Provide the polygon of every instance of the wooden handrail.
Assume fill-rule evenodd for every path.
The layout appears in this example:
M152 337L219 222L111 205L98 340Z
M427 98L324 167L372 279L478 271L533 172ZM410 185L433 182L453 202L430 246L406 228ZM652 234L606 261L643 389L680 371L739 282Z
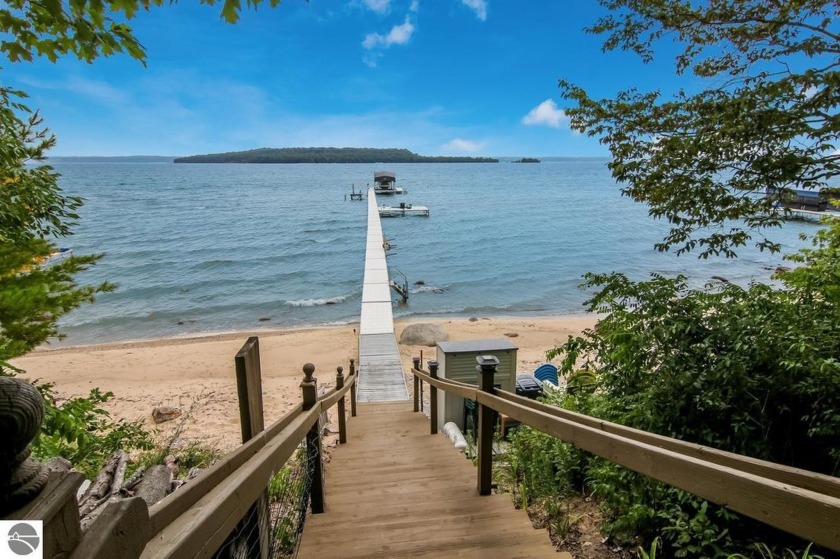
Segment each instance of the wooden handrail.
M835 495L836 485L829 477L741 456L654 435L578 414L558 413L558 408L498 391L484 392L474 386L443 379L433 379L421 370L413 369L412 373L439 389L477 402L524 424L645 475L682 489L780 529L834 550L840 550L840 499ZM756 472L765 472L787 480L781 481ZM830 493L811 489L827 487Z
M227 455L221 460L204 471L198 476L182 487L174 494L150 507L149 512L153 536L157 534L166 526L183 514L213 488L244 464L284 430L301 414L303 409L302 404L298 404L292 409L259 434Z
M549 405L502 390L494 390L494 394L500 398L587 426L644 443L663 448L688 456L736 469L787 484L834 497L840 498L840 478L762 460L651 433ZM432 379L424 371L416 371L417 376L445 391L467 399L475 400L478 391L475 386L447 379Z
M168 557L193 557L196 553L189 553L195 547L182 547L181 540L191 538L193 530L206 531L208 522L212 522L213 511L224 506L231 506L218 492L218 487L228 487L227 491L238 493L236 514L227 513L223 516L235 525L253 502L245 503L250 497L244 498L239 485L246 483L263 491L270 478L262 479L264 472L274 473L277 469L277 464L285 463L323 412L327 411L347 394L356 383L358 377L355 373L348 376L343 387L332 390L320 398L312 409L305 411L301 402L253 438L233 451L185 485L174 494L151 507L149 513L153 537L144 553L144 557L153 549L162 554L165 548ZM194 525L192 508L198 508L207 518ZM217 530L227 530L222 537L226 537L230 530L225 524ZM168 543L155 548L151 543L155 541ZM214 500L207 499L210 494L220 496ZM252 478L252 472L259 472L259 476ZM211 544L203 549L214 550ZM264 464L272 465L270 469L265 469ZM259 491L253 495L255 500L259 495Z
M534 404L535 408L555 416L644 443L663 448L688 456L736 469L783 483L789 484L830 496L840 498L840 478L766 461L664 436L606 421L535 401L506 391L496 390L495 394L500 398L524 405Z
M351 387L356 381L357 375L353 374L346 377L344 386L340 388L334 388L329 392L319 397L318 401L321 411L325 412L338 402L342 398L344 397Z
M442 378L437 378L433 379L426 373L422 371L414 369L412 372L430 385L443 390L448 393L456 395L466 399L475 400L477 391L476 386Z
M249 458L244 464L203 496L187 514L183 514L162 529L147 545L141 557L146 558L169 558L210 557L221 545L262 492L277 469L277 464L284 464L294 453L306 434L317 421L322 410L317 406L299 414L258 453Z

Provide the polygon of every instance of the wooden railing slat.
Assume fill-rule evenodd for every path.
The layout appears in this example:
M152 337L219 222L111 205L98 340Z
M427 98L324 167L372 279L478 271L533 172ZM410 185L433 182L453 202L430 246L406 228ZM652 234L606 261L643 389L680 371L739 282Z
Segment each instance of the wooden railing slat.
M512 393L497 390L495 394L499 397L522 405L531 406L549 414L634 440L725 466L730 467L783 483L789 484L830 496L840 498L840 479L822 474L766 461L668 437L640 430L533 401Z
M551 415L487 393L478 392L477 401L532 427L620 465L684 490L785 531L835 550L840 550L840 499L818 493L691 457Z
M320 406L315 406L309 410L301 413L284 429L244 464L229 475L175 520L161 530L147 545L142 558L168 558L211 557L266 487L278 464L283 464L290 458L320 414Z
M266 429L246 443L227 455L221 460L182 487L175 493L152 506L149 512L152 530L152 535L156 535L168 525L184 513L212 489L244 464L291 424L302 412L302 404L298 404Z
M544 404L503 391L483 392L473 386L455 381L435 378L415 368L413 374L430 385L461 397L474 400L515 420L628 468L682 489L778 528L834 550L840 550L840 479L693 444L634 429Z
M325 412L338 402L350 389L352 385L356 383L357 375L355 375L346 377L344 386L340 389L333 389L322 396L318 400L319 405L322 412Z

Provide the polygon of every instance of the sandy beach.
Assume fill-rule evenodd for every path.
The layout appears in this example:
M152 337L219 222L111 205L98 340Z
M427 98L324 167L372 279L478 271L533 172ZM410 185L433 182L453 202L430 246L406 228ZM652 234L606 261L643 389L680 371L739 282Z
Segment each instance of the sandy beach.
M39 349L11 363L25 371L23 378L54 383L56 392L64 398L87 394L94 386L115 395L105 406L114 419L142 420L164 440L180 427L180 442L197 441L227 451L239 444L240 431L234 367L234 356L250 335L259 335L266 424L271 423L299 401L303 365L309 361L315 364L319 386L328 388L334 385L336 367L340 365L346 369L357 351L357 323L333 327L232 333L207 336L72 347ZM451 341L506 337L517 346L518 373L530 372L546 360L544 352L594 324L596 317L588 315L572 315L563 317L443 319L418 318L396 321L397 340L406 325L418 322L435 323L444 328ZM162 405L178 406L185 417L156 425L151 416L152 408ZM399 345L405 370L411 367L411 358L423 352L424 361L435 357L435 348Z

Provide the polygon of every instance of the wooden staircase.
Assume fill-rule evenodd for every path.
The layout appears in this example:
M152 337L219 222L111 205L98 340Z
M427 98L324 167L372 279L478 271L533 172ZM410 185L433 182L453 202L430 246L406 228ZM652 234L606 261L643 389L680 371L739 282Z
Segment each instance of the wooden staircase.
M302 559L333 557L352 558L423 557L528 558L572 558L569 554L555 552L546 531L533 529L525 511L515 509L508 494L478 496L475 466L442 435L430 435L428 419L422 414L412 412L410 402L359 404L358 416L348 422L348 443L335 448L326 469L325 513L307 517L298 557Z

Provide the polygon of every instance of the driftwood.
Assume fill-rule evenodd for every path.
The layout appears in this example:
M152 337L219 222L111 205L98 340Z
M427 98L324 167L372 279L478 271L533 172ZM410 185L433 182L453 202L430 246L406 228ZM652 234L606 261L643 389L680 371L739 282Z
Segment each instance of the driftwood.
M124 451L119 451L119 458L113 475L109 493L114 496L118 495L119 491L123 484L128 461L128 456Z
M86 493L92 483L90 479L84 479L83 481L77 490L76 499L77 503L81 503L82 498Z
M90 486L79 499L79 510L82 532L87 532L108 509L104 504L124 501L133 497L138 497L145 502L147 506L151 506L195 477L203 470L199 468L190 468L186 478L182 480L176 478L179 469L174 456L167 456L164 460L165 464L153 466L147 469L139 468L126 481L125 476L128 457L123 451L118 451L106 463L93 482L86 480Z
M79 511L81 517L84 517L105 501L110 494L111 484L113 479L113 475L117 468L120 461L124 454L123 451L117 451L105 464L94 481L85 493L79 503L80 510Z
M155 465L146 470L142 480L136 487L135 496L140 497L150 506L164 498L169 490L173 479L172 471L166 465Z
M133 496L133 492L136 487L142 480L143 476L145 472L145 468L140 467L136 470L128 480L124 483L120 489L120 493L121 495L129 497Z

